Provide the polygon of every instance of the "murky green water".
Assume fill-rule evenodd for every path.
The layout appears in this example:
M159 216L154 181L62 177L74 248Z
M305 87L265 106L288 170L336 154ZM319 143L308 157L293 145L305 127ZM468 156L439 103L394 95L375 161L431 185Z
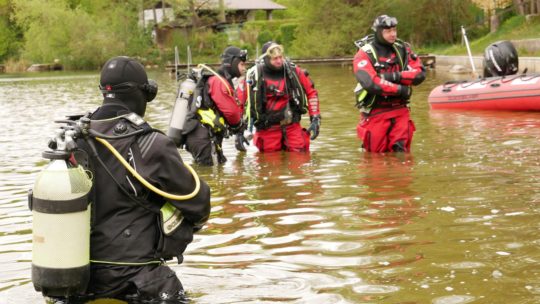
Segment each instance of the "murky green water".
M428 110L427 96L433 87L449 79L443 72L430 72L428 80L414 91L412 107L417 130L410 155L371 155L360 152L355 130L358 117L351 98L354 81L349 67L331 66L310 66L310 71L319 89L323 119L321 135L312 145L312 154L259 154L252 145L246 154L237 154L231 141L225 142L226 165L218 168L197 168L200 174L212 187L212 216L206 228L188 249L184 265L173 265L195 303L426 303L447 304L470 303L540 303L540 113L453 112ZM34 291L30 279L31 247L31 215L27 208L26 195L35 175L46 162L40 156L56 126L50 122L67 114L86 112L100 104L97 74L69 76L53 73L51 78L0 78L0 119L3 129L0 136L0 303L42 303L40 295ZM165 74L153 73L160 84L159 98L150 104L148 119L156 127L166 129L174 95L174 82ZM192 159L181 150L182 155L189 163Z

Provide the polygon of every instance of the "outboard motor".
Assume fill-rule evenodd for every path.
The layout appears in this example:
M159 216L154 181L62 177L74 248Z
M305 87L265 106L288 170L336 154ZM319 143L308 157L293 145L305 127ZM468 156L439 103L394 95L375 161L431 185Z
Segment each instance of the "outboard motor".
M513 44L509 41L499 41L489 45L485 50L483 63L484 67L484 77L489 77L513 75L518 72L518 66L519 62L518 58L518 54Z

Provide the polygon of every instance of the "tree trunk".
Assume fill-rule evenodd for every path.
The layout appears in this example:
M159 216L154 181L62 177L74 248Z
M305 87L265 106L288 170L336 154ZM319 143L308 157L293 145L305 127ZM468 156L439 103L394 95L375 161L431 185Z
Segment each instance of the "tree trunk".
M226 22L225 11L225 7L224 0L219 0L219 21L220 23L224 23Z
M142 17L141 15L142 24L144 28L146 27L145 20L145 13L144 0L141 0L140 4L140 8L138 9L141 11Z
M191 16L193 29L194 28L197 28L199 25L200 24L199 19L195 6L194 0L188 0L189 8Z
M155 25L159 24L158 23L157 17L157 13L155 7L152 7L153 15L153 17Z
M164 22L166 21L165 10L165 1L163 0L161 1L162 17L162 21Z
M514 6L516 10L519 15L526 15L525 6L524 0L513 0L514 4Z
M536 0L530 0L530 14L538 14L540 11L540 7L538 2L540 1Z
M491 16L490 19L490 33L493 33L497 31L500 25L500 22L499 17L494 11Z

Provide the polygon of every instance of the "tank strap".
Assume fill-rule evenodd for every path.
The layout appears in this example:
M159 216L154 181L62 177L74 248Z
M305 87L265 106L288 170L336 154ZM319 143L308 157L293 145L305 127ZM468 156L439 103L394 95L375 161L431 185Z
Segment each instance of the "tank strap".
M163 264L164 262L165 261L159 260L154 260L146 262L124 262L110 261L94 260L90 260L91 263L98 264L116 265L121 266L142 266L154 264Z
M61 214L77 212L83 211L87 209L88 205L88 194L84 194L84 195L74 199L68 200L56 200L42 199L31 195L31 201L32 211L50 214Z

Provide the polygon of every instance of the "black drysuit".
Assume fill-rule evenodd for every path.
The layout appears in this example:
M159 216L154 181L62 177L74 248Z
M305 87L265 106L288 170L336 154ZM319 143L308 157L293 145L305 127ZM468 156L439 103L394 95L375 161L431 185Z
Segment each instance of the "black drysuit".
M92 155L94 150L84 143L79 146L88 154L89 165L94 177L94 185L92 190L91 275L88 293L98 298L106 297L123 299L127 296L135 294L142 299L164 299L183 292L183 287L173 271L162 262L176 256L181 264L182 254L186 247L192 240L194 232L201 228L208 218L210 211L210 190L207 184L201 180L200 191L191 199L178 201L167 199L149 190L137 180L127 170L103 144L93 140L98 155L102 162ZM192 192L195 187L195 179L184 165L173 142L165 135L152 129L145 122L138 125L128 118L129 109L118 104L105 104L91 115L90 129L120 139L107 139L141 176L154 186L166 192L178 195L184 195ZM183 218L182 225L168 238L162 233L159 211L165 202L169 202L182 212ZM143 133L133 136L121 137L141 129L145 129Z

